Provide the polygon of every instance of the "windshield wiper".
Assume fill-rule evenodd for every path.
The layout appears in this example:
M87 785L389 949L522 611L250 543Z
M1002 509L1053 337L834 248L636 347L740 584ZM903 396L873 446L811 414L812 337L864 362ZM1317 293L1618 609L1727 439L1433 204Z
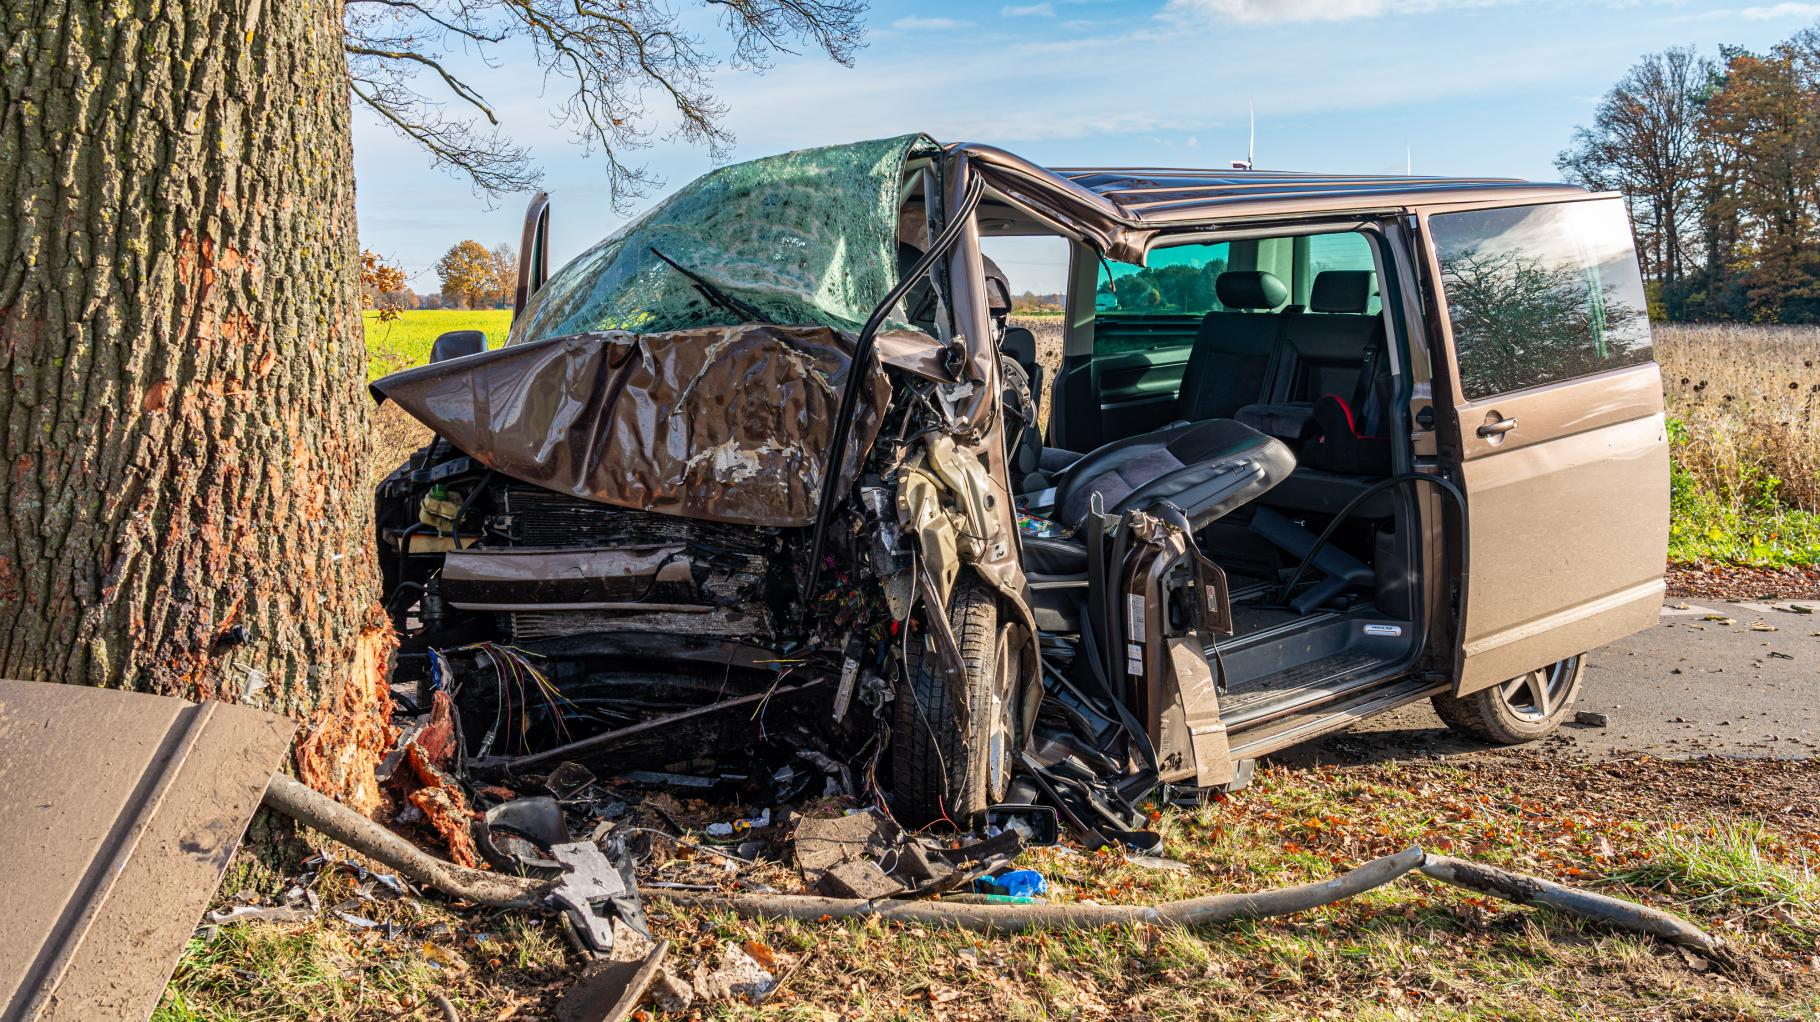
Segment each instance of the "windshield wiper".
M771 325L776 325L754 306L725 292L700 275L681 265L653 246L648 249L653 255L690 280L701 295L711 303L741 318L741 322L750 322Z

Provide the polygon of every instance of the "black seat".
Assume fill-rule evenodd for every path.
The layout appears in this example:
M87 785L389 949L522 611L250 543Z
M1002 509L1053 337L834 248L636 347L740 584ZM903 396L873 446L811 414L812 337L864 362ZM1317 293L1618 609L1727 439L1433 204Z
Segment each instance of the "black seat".
M1215 280L1215 293L1224 309L1207 312L1201 319L1178 393L1177 415L1170 428L1217 419L1231 419L1242 406L1259 401L1278 356L1282 315L1270 312L1286 304L1290 293L1279 277L1266 271L1244 270L1222 272ZM1016 464L1020 489L1030 493L1044 487L1082 457L1078 452L1046 447L1037 450L1033 465Z
M1365 314L1372 291L1373 270L1331 270L1318 273L1311 287L1309 312L1285 317L1282 324L1281 351L1270 380L1257 398L1233 412L1235 418L1268 434L1295 443L1306 433L1316 400L1330 393L1353 403L1364 372L1375 372L1380 360L1374 356L1382 350L1382 317Z
M1282 316L1270 313L1288 303L1289 290L1278 277L1264 270L1222 272L1215 280L1216 297L1225 308L1204 314L1184 373L1178 397L1178 420L1192 423L1210 419L1230 419L1241 406L1257 402L1269 377L1277 349Z
M1208 524L1271 489L1294 471L1295 459L1288 446L1232 420L1217 419L1174 427L1100 447L1069 467L1057 481L1054 520L1079 535L1098 495L1101 510L1112 515L1166 501L1181 510L1197 533ZM1021 538L1024 566L1031 586L1032 609L1041 630L1077 631L1083 587L1088 586L1089 552L1082 538Z
M1115 514L1162 499L1178 506L1196 530L1275 486L1294 469L1295 458L1287 446L1231 419L1217 419L1170 428L1108 444L1088 454L1064 471L1056 483L1055 520L1069 530L1077 530L1084 524L1096 494L1106 514Z

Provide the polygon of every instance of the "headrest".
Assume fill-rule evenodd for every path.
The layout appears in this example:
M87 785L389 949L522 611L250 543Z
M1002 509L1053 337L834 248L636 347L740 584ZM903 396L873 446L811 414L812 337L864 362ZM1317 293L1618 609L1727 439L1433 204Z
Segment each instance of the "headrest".
M1247 270L1222 272L1215 280L1216 296L1222 305L1230 309L1274 309L1284 304L1289 298L1288 289L1278 277L1266 271Z
M1026 327L1007 327L1000 342L1000 352L1027 366L1035 365L1037 361L1037 347L1034 333Z
M1334 313L1362 313L1366 310L1372 290L1373 270L1326 270L1315 275L1312 285L1309 303L1310 311Z

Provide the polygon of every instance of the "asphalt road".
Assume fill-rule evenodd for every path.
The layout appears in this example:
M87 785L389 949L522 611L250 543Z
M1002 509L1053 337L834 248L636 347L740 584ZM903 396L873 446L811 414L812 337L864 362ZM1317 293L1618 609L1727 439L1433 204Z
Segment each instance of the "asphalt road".
M1591 653L1576 710L1606 714L1606 727L1570 722L1546 744L1596 757L1643 752L1665 757L1721 755L1809 758L1820 755L1820 600L1733 603L1669 599L1657 627ZM1346 733L1306 744L1273 757L1284 762L1355 762L1380 758L1465 754L1485 746L1457 738L1443 728L1426 701L1368 721Z

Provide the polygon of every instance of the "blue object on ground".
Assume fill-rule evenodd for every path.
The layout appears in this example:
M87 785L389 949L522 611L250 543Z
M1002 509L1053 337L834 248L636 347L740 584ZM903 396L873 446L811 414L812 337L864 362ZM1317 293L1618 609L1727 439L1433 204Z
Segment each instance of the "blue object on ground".
M1029 869L1018 869L1006 872L996 877L979 877L974 882L975 890L981 893L1001 895L1009 897L1024 898L1040 896L1046 893L1047 887L1046 877L1038 871Z

